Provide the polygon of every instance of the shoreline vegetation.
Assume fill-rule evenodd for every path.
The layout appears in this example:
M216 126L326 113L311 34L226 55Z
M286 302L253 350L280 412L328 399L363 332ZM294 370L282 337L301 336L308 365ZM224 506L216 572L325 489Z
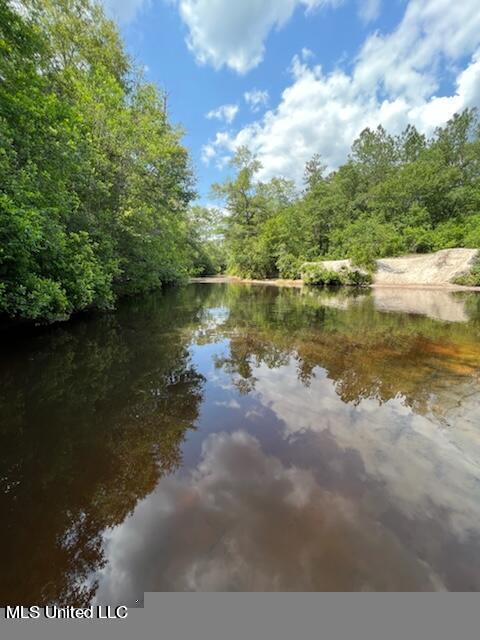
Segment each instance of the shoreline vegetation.
M120 297L142 294L164 286L187 282L189 278L226 273L248 281L293 281L300 278L305 264L312 264L302 276L311 284L361 286L382 284L393 260L426 261L438 251L475 252L480 248L480 121L475 108L457 114L429 138L410 126L395 137L381 127L360 132L344 165L327 169L318 153L306 163L303 186L283 177L267 175L256 155L246 147L235 149L225 181L212 185L211 196L219 207L193 205L198 196L190 152L183 142L184 130L170 121L167 92L146 81L140 66L130 58L115 23L107 19L100 5L92 0L0 0L0 324L45 324L68 320L77 314L89 310L114 310ZM479 262L456 272L451 285L480 286ZM413 277L404 284L429 284L428 278ZM401 272L396 280L384 283L403 285Z
M336 277L331 273L318 273L321 263L327 271L335 264L345 267L345 284L368 284L368 282L348 282L350 276L388 271L388 260L401 259L422 262L438 252L446 251L438 261L464 253L470 257L477 255L480 244L480 122L476 110L472 109L456 115L429 139L410 126L400 136L391 136L382 128L364 130L353 144L351 153L346 163L330 173L317 155L306 165L303 190L284 178L274 177L268 182L261 182L262 165L247 148L239 148L231 164L235 175L213 188L213 195L219 198L226 213L220 216L220 227L224 240L225 260L217 271L249 279L299 279L307 263L316 274L307 273L307 279L334 283ZM480 266L472 262L452 275L464 278L461 284L480 287ZM429 280L419 276L406 281L415 284L428 284ZM426 273L433 266L425 264Z
M115 23L107 19L100 4L91 0L0 0L0 315L16 322L56 322L88 309L112 310L121 296L140 294L167 284L184 281L192 271L198 247L196 230L191 224L189 205L196 196L194 175L189 151L182 142L184 131L170 121L167 94L145 80L142 69L129 57Z
M349 260L325 261L303 265L301 270L307 277L292 279L268 279L242 278L238 276L221 275L212 277L191 278L191 282L208 283L238 283L301 287L305 285L320 286L324 285L381 288L387 288L471 291L480 291L480 286L460 284L468 281L471 272L476 269L480 255L480 251L454 248L424 255L414 255L377 260L375 270L371 274L353 267ZM342 281L341 275L345 273L371 276L362 280ZM315 271L332 275L332 282L327 282L310 277ZM341 279L334 279L335 274L339 275Z
M362 283L361 274L374 274L377 268L385 275L390 259L423 260L442 251L475 253L480 247L480 121L476 109L468 109L456 115L428 138L410 125L400 135L392 135L380 126L375 129L365 129L353 143L350 154L344 164L333 170L324 165L320 156L316 154L305 166L303 188L280 175L272 177L267 174L258 158L246 147L240 147L230 162L232 175L221 183L213 185L211 196L217 198L222 207L218 216L218 237L223 239L223 262L213 264L215 268L196 275L210 275L217 272L252 280L299 279L306 263L311 265L307 280L327 284L338 284L338 276L327 266L338 262L347 268L342 275L345 285L367 285L368 275ZM480 287L480 262L454 274L463 279L456 284ZM412 284L428 284L430 280L419 275L406 281Z

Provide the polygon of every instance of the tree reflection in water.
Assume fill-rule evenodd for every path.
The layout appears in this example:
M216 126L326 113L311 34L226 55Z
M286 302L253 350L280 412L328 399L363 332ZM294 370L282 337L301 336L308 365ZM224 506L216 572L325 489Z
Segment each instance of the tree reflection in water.
M181 447L186 431L195 424L204 380L192 365L183 329L201 308L201 300L192 300L185 291L127 304L117 314L79 320L73 325L52 329L34 337L7 345L0 372L1 408L1 509L4 525L0 533L0 542L4 557L0 590L1 604L88 603L96 589L95 583L85 588L86 577L103 565L102 532L123 521L141 499L153 491L160 477L171 472L182 463Z
M433 588L439 584L434 571L421 571L410 555L413 550L443 574L447 588L472 588L479 584L471 553L479 548L476 541L461 542L445 515L456 500L461 507L456 514L457 529L465 531L478 506L468 484L479 471L474 430L480 387L480 296L448 294L456 323L439 319L434 297L425 307L410 295L401 314L401 293L394 298L395 312L388 312L391 299L370 293L314 291L239 285L198 285L126 302L116 314L88 317L29 336L5 337L0 372L0 506L4 524L0 534L3 561L0 594L1 604L88 603L95 597L114 597L113 562L106 539L119 540L130 526L137 532L137 540L152 536L123 562L139 589L212 588L362 588L364 578L371 588ZM408 493L402 473L423 468L429 448L398 446L388 467L379 463L394 447L407 415L410 427L421 416L421 429L433 428L432 463L446 465L437 441L442 428L457 430L452 468L445 472L443 496L435 497L433 471L427 471L431 507L420 497L416 506L398 507ZM299 566L283 547L290 538L274 540L266 534L294 513L299 523L298 551L318 570L298 576ZM227 467L247 458L253 450L256 467L276 471L273 494L266 492L259 512L256 491L244 469ZM173 473L181 469L186 433L205 428L198 441L206 456L182 478ZM234 384L220 424L209 422L222 383ZM299 495L298 478L310 487L305 505L292 513L286 495ZM211 488L204 473L208 459L223 467L222 481ZM231 422L256 433L228 441L219 436ZM374 555L375 539L383 549L382 561L359 569L360 554ZM233 566L227 539L240 545L246 564L243 569ZM154 520L159 498L171 505L176 518ZM337 558L331 566L325 559L331 532L338 532ZM140 525L147 508L156 509L148 522L158 524L147 532ZM380 568L380 564L397 572L400 580L391 584ZM228 531L214 553L205 551L221 531ZM227 573L215 581L217 551ZM263 534L267 545L249 546L245 540ZM208 430L217 432L221 446L207 445ZM456 567L447 566L447 549L455 549ZM201 349L210 348L204 365L199 366ZM207 495L214 496L220 506L212 511ZM329 510L333 519L326 529L322 519ZM248 520L239 530L238 515L241 511ZM159 534L169 526L169 542ZM363 526L372 538L358 537ZM242 403L255 403L243 415ZM265 578L274 575L277 562L277 584ZM189 534L180 535L178 527L188 527ZM233 502L224 500L227 487ZM237 540L230 529L244 534ZM140 568L152 565L147 576ZM385 529L375 533L376 521Z
M299 381L308 386L317 366L324 369L342 400L355 403L367 398L374 398L384 403L400 395L408 405L420 413L444 410L443 401L450 403L452 384L458 394L467 393L471 383L478 383L480 375L480 310L478 303L480 296L450 293L469 313L469 321L462 323L443 322L420 315L378 312L374 294L355 291L302 291L252 285L248 287L225 287L221 293L218 287L211 292L216 299L209 304L225 305L230 311L228 320L212 332L229 340L229 354L216 359L216 365L232 376L241 392L248 393L256 386L254 371L261 363L272 369L283 366L293 357L297 363ZM400 307L402 290L395 293Z

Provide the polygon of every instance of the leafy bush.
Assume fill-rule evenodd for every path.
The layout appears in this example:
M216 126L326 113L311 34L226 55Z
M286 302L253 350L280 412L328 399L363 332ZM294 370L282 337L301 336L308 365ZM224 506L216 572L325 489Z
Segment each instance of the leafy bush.
M443 249L453 248L465 246L465 221L463 220L454 218L441 223L431 232L432 242L432 249L435 251Z
M303 260L289 253L282 253L277 260L276 264L280 278L289 279L299 279L301 274L301 269Z
M341 274L338 272L324 268L321 264L309 264L304 266L302 274L303 280L305 284L310 285L323 286L325 285L330 286L341 285L342 281Z
M4 313L13 317L19 317L30 320L41 318L51 321L65 319L69 314L69 305L65 292L58 283L48 279L40 278L34 275L29 275L26 280L13 291L6 292L4 287L0 294L0 313Z
M323 286L337 286L341 285L346 286L367 286L372 283L372 278L371 274L357 269L351 269L344 267L338 271L326 269L322 264L318 263L304 265L302 274L304 283L308 285Z
M466 286L480 286L480 259L478 259L476 263L468 274L463 275L455 279L454 283L459 285Z
M340 273L343 286L367 286L372 284L373 279L371 273L370 273L356 269L343 268Z
M337 247L329 256L334 259L350 258L353 264L369 271L376 271L376 259L381 257L398 255L405 251L404 241L393 225L379 218L373 218L363 215L343 228L338 228L332 232L332 244Z
M465 241L464 246L471 248L480 248L480 214L469 216L466 222L465 229Z

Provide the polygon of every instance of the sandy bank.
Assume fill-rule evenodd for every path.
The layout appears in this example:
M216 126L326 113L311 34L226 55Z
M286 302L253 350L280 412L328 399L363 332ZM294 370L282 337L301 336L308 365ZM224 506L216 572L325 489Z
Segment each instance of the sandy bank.
M451 286L455 279L470 272L471 269L478 257L479 251L475 249L455 248L442 250L431 254L417 254L393 258L384 258L377 261L377 269L374 275L374 285L387 286L397 285L406 286ZM338 271L343 267L351 268L351 260L341 260L337 261L322 261L323 266L329 270Z
M374 276L373 287L391 287L437 289L464 290L480 291L480 287L464 287L453 284L455 279L470 272L471 268L479 257L480 251L475 249L454 248L439 251L432 254L418 254L392 258L384 258L377 261L377 270ZM245 279L229 276L217 276L215 277L193 278L191 282L210 283L238 283L301 287L303 283L299 280L293 280L271 279L267 280ZM324 261L320 263L327 269L335 271L352 267L350 260L338 260L336 261Z
M221 276L215 276L192 278L191 277L190 282L194 283L217 284L239 283L244 284L252 284L276 286L297 287L302 287L303 283L302 280L293 280L271 279L262 280L254 279L247 279L231 276Z

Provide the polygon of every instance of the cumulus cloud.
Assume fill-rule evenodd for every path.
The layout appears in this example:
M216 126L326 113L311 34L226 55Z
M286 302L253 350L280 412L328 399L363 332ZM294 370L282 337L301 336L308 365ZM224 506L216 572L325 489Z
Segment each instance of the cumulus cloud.
M212 144L208 144L203 146L201 154L201 158L203 163L207 165L209 165L211 160L215 158L217 154L216 147Z
M152 0L101 0L101 1L109 15L121 23L129 23L133 21L141 11L141 10L150 6Z
M231 137L229 133L225 132L217 132L214 142L207 144L202 147L201 156L202 162L208 166L213 161L215 161L215 165L220 169L224 168L229 161L230 157L225 150L231 148Z
M368 37L360 51L350 72L338 68L326 74L320 65L313 65L303 56L296 56L291 66L292 82L284 91L277 107L269 111L261 118L230 136L220 135L209 143L212 150L224 157L241 145L247 145L256 153L263 164L262 178L267 179L273 175L281 175L301 181L304 163L315 153L319 151L331 171L346 159L352 142L364 127L382 124L393 133L398 133L409 123L415 124L421 131L430 134L459 110L480 104L480 14L476 0L467 0L456 6L448 0L410 0L400 25L390 34L375 33ZM454 90L450 96L438 96L440 71L447 64L452 66L467 56L471 56L467 66L457 73Z
M231 124L235 118L239 110L238 105L231 104L227 104L221 106L216 109L212 110L206 114L206 119L216 119Z
M216 69L226 66L242 74L257 66L263 59L265 48L264 43L271 30L284 26L292 16L296 8L302 8L307 11L323 6L334 6L341 4L342 0L243 0L239 3L228 0L179 0L179 12L189 31L187 43L199 63L212 65Z
M267 105L269 101L269 92L266 90L262 90L254 89L244 93L244 98L246 102L250 107L253 112L257 112Z

